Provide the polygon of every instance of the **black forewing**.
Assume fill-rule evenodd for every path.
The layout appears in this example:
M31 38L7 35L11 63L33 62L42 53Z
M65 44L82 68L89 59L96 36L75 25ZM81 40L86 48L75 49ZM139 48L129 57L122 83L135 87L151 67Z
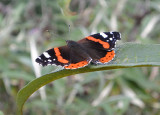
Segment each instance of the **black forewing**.
M64 66L69 64L70 54L69 55L70 50L67 46L63 46L61 47L57 47L55 52L55 48L50 49L41 54L36 60L36 62L42 65L43 66L51 65ZM57 59L61 57L58 56L57 58L56 52L60 54L60 55L63 59L68 60L68 63L65 62L64 64L62 60L62 62L58 60L60 59ZM46 58L45 53L48 53L49 56L47 57Z
M108 42L110 47L108 50L111 50L115 48L116 42L117 40L121 40L121 34L118 32L104 32L100 33L89 35L97 39L101 40L105 42ZM101 35L103 34L106 36Z

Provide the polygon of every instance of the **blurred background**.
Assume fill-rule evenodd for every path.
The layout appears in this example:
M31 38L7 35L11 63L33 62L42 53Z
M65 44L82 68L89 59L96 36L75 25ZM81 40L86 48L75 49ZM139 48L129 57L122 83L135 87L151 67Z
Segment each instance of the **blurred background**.
M78 40L93 33L107 31L118 31L122 33L122 40L117 43L121 44L125 42L132 42L150 44L160 43L160 1L158 0L107 0L0 0L0 114L9 115L14 115L16 106L16 96L19 90L31 81L40 76L48 73L56 69L58 67L51 66L40 68L40 66L35 63L35 58L44 51L50 48L66 44L65 43L65 39ZM24 115L160 115L160 76L159 67L143 67L139 68L133 68L104 71L80 74L66 77L48 84L33 94L24 105ZM69 24L70 26L70 33L69 30Z

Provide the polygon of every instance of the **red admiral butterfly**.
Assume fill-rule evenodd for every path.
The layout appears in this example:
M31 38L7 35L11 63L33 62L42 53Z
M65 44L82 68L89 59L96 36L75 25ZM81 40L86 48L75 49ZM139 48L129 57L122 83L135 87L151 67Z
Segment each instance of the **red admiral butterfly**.
M117 39L118 40L121 40L121 34L118 32L101 32L103 33L99 33L88 36L83 39L76 42L77 41L68 40L66 41L67 45L59 47L56 47L44 52L44 53L39 56L36 60L36 62L43 66L51 65L55 65L64 67L66 69L75 69L80 68L86 66L91 62L95 64L102 63L100 64L104 64L109 62L114 59L115 54L114 47L115 49Z

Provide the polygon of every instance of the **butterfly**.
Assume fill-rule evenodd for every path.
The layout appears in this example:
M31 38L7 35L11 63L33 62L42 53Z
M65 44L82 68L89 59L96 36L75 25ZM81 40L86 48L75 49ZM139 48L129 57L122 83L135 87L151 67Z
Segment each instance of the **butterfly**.
M91 63L98 64L105 64L109 62L114 59L115 55L115 51L114 50L116 46L116 42L117 40L121 40L121 34L118 32L100 32L102 33L93 34L82 39L78 41L66 40L67 45L53 48L46 51L41 54L36 60L36 62L43 66L52 65L61 66L65 68L66 69L75 69L84 67Z

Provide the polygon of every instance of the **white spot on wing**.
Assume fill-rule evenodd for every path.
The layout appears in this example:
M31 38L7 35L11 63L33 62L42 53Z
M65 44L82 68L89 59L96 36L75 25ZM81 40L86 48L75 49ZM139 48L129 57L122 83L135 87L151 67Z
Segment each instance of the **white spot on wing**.
M48 62L52 62L52 60L48 59Z
M113 39L114 38L110 38L108 39L112 41Z
M110 32L110 34L113 34L113 32Z
M107 38L109 36L102 32L99 34L104 37L102 38Z
M43 55L47 58L52 57L46 52L44 52Z

